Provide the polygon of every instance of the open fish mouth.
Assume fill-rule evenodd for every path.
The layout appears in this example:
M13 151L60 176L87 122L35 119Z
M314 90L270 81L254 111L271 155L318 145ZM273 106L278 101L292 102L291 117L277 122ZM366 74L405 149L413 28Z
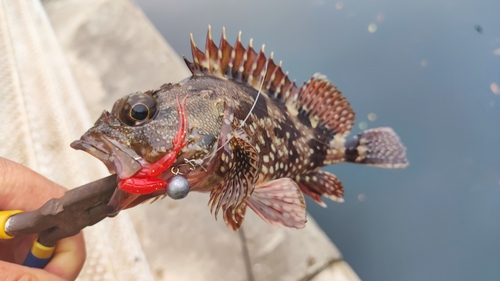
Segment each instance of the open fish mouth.
M103 135L96 136L94 135L86 134L79 140L72 142L70 146L75 149L82 150L92 155L103 162L106 166L111 174L115 174L122 179L129 178L138 172L142 167L141 162L144 160L135 151L116 141Z

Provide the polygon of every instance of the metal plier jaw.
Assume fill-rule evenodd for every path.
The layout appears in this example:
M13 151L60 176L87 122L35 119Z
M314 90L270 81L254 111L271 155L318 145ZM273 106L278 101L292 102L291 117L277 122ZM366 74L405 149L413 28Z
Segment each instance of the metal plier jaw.
M112 175L101 179L67 191L63 197L50 199L43 206L36 210L25 212L20 210L0 211L0 239L11 239L18 235L33 234L39 234L39 236L26 260L24 264L30 266L42 268L49 262L53 252L54 247L58 240L78 234L84 227L92 225L108 217L108 203L117 186L117 175Z

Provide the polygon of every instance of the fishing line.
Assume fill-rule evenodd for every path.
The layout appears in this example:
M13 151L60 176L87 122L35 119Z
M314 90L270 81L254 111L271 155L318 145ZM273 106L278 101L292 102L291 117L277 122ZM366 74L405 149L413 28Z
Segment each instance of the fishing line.
M255 107L260 96L264 81L267 74L269 60L266 61L266 62L264 74L261 81L258 93L252 106L249 112L246 117L243 121L242 124L238 127L242 128L245 123L251 114Z

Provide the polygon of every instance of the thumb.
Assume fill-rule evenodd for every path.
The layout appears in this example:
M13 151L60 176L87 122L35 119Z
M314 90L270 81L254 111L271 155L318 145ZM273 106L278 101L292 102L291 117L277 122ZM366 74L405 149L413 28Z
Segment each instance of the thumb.
M3 261L0 261L0 280L21 280L44 281L66 281L60 277L41 269L31 268Z
M82 232L72 237L65 238L57 242L53 256L51 260L44 269L40 269L32 268L0 260L0 280L71 280L75 280L83 265L85 260L85 250Z
M64 278L66 280L74 280L82 269L85 259L86 254L82 232L76 235L71 237L65 238L57 242L52 260L48 263L44 270L51 273Z

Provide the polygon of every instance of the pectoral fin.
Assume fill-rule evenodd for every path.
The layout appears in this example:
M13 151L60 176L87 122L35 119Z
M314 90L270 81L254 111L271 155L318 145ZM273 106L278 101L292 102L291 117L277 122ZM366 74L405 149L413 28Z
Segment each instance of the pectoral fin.
M224 147L221 157L222 161L218 172L224 174L224 179L213 189L210 195L209 205L211 206L211 211L217 219L219 210L222 208L226 224L234 230L238 229L243 220L245 209L244 202L254 190L254 184L258 177L259 165L258 153L248 140L248 138L243 132L238 132L232 136Z
M238 230L241 226L243 222L245 215L247 205L244 201L240 204L231 206L224 210L223 217L226 224L229 227L233 230Z
M303 195L296 183L291 178L282 178L265 183L257 185L253 193L247 201L247 205L265 221L272 225L281 225L294 228L303 228L307 220L306 215L307 217L305 202Z

